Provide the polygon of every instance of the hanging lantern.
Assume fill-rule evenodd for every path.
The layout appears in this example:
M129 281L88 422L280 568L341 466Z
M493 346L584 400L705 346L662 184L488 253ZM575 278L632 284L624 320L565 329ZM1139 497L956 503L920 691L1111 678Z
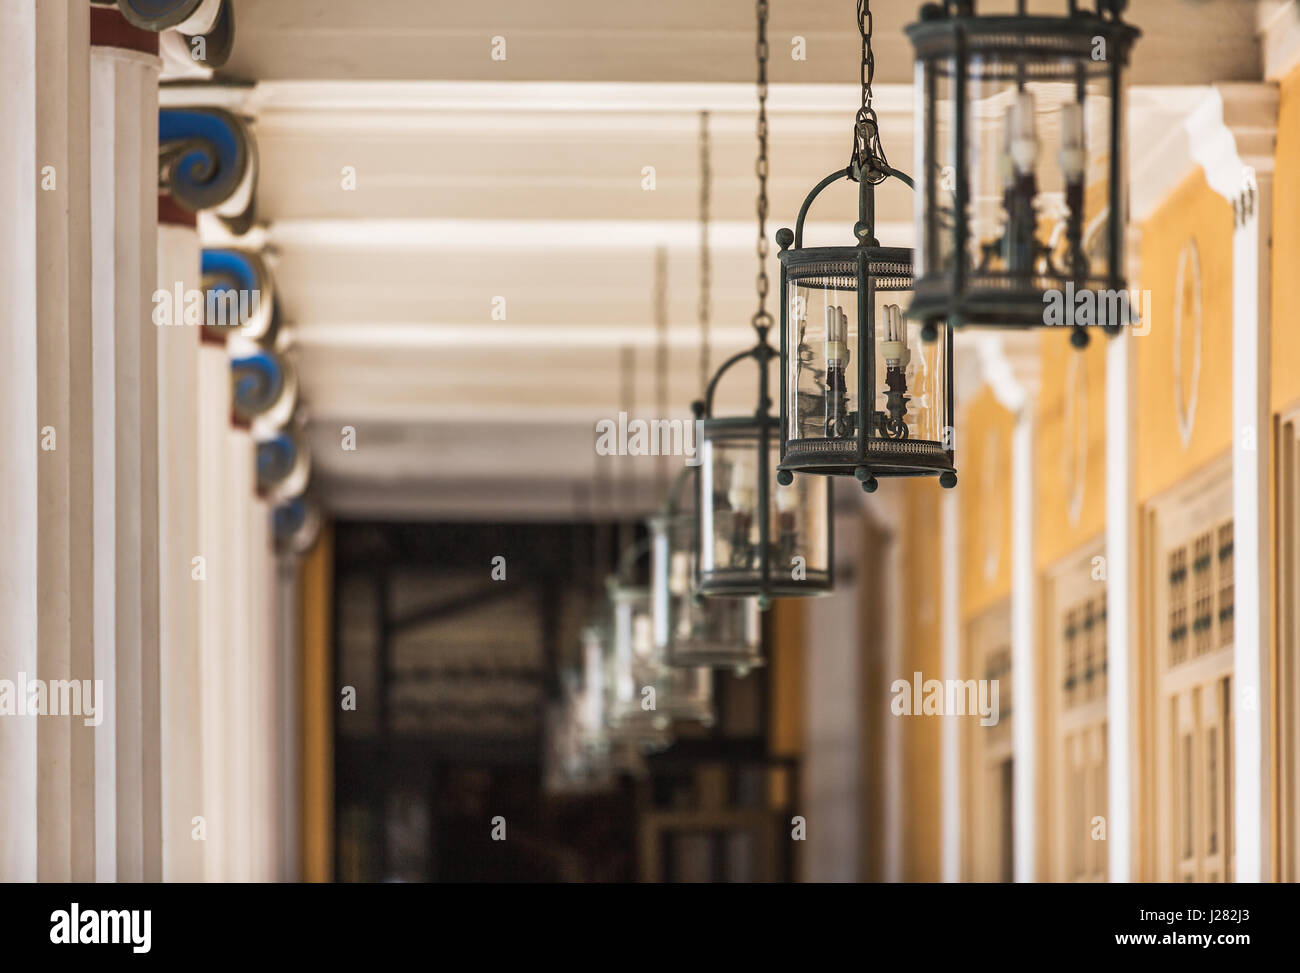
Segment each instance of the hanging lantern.
M856 476L868 492L876 490L879 477L936 475L945 488L956 485L953 455L952 334L944 324L927 328L902 316L912 288L912 250L900 247L882 247L875 236L875 187L891 177L911 188L911 178L890 167L880 142L877 117L872 104L871 78L873 67L869 5L858 4L863 56L862 103L855 120L852 158L848 167L832 173L815 186L801 206L793 231L785 227L777 233L781 271L781 354L782 368L780 484L792 483L795 472ZM858 220L854 228L857 246L803 247L804 224L811 205L824 189L844 178L858 186Z
M606 725L613 740L634 739L648 749L668 745L673 722L697 722L710 727L713 721L711 672L705 668L675 668L668 665L664 652L654 643L650 587L628 582L631 566L649 551L648 542L641 542L625 553L619 574L608 579L607 586L613 628L605 675Z
M695 405L699 470L696 504L697 590L707 596L756 597L760 608L768 607L772 598L817 595L831 591L832 519L829 482L776 483L775 475L781 444L779 419L771 414L768 367L777 354L767 339L773 320L765 305L768 293L766 220L767 210L767 4L758 3L758 156L755 168L759 178L757 205L758 308L752 320L758 343L724 362L708 384L704 399ZM733 365L753 358L758 370L757 404L752 415L715 417L713 402L719 380Z
M709 599L695 597L696 559L696 517L691 513L679 512L676 500L685 485L692 485L698 471L689 468L679 475L673 494L663 512L649 521L651 540L651 577L653 633L656 648L672 667L709 667L734 670L742 676L763 663L760 618L755 598Z
M915 169L918 174L916 285L909 316L924 322L1001 326L1070 325L1076 346L1087 344L1086 325L1123 326L1131 321L1123 252L1127 216L1122 75L1139 31L1120 19L1127 0L1097 0L1095 10L1084 10L1078 0L1066 0L1061 15L1027 15L1025 0L1018 1L1016 14L977 15L975 0L951 0L923 5L919 20L906 29L915 49L918 128Z

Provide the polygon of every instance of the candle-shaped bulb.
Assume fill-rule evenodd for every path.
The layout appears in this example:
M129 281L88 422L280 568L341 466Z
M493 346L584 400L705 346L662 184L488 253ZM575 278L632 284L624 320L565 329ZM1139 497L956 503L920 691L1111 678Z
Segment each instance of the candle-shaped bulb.
M1018 93L1013 107L1012 116L1010 154L1017 174L1024 175L1032 173L1037 157L1039 148L1035 132L1035 102L1033 94L1025 89Z
M1011 152L1015 122L1015 106L1013 105L1007 108L1003 116L1002 143L998 155L998 170L1004 187L1008 187L1014 182L1015 172Z
M649 615L639 614L634 617L633 626L633 651L636 656L643 659L649 658L653 652L653 644L652 621Z
M669 589L672 594L678 596L684 596L689 593L690 575L690 551L674 551L670 560L670 570Z
M754 479L748 466L741 459L732 463L728 499L731 508L736 511L749 512L754 507Z
M1059 155L1059 161L1065 180L1069 183L1080 182L1083 178L1086 166L1086 157L1084 143L1083 106L1076 101L1063 106L1061 113L1061 147Z

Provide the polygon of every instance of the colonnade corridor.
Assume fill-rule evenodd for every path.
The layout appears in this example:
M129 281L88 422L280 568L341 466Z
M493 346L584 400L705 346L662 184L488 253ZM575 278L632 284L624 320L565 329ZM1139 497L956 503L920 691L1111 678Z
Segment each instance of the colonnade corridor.
M535 896L536 884L818 885L818 903L767 900L767 939L863 928L895 949L989 940L1013 956L1148 943L1219 949L1281 942L1300 860L1300 314L1290 297L1300 260L1300 0L658 0L0 0L0 896L0 947L81 946L132 956L363 955L359 934L400 947L494 914L490 949L617 940L667 950L678 899L642 931L622 893L566 901ZM374 885L510 885L481 904L468 888L431 900Z

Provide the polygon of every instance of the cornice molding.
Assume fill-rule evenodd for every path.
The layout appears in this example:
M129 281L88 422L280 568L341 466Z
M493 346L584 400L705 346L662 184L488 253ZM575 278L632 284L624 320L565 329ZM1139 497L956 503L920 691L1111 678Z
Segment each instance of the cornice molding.
M1050 335L1054 329L1033 329L1005 330L980 329L976 331L958 332L959 346L970 349L979 365L978 371L1000 404L1011 412L1019 414L1026 406L1031 406L1037 400L1041 379L1041 342L1044 330ZM1060 340L1066 340L1064 329L1060 329Z
M1300 64L1300 4L1295 0L1260 0L1258 7L1258 27L1265 80L1280 81Z
M1277 87L1269 82L1214 85L1205 101L1187 118L1187 130L1192 134L1191 149L1193 159L1203 170L1211 188L1233 205L1236 224L1240 225L1256 214L1260 179L1271 179L1275 156L1278 101Z

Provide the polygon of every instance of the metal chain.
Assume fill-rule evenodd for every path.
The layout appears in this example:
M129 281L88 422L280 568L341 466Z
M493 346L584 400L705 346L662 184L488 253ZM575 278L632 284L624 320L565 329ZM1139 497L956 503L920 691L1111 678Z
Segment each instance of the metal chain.
M699 206L700 216L698 321L700 333L700 381L701 395L706 391L710 377L711 261L709 230L712 174L710 157L709 112L700 113L700 187Z
M753 325L764 337L773 319L765 307L770 286L766 267L770 247L766 235L766 222L768 211L768 124L766 108L768 89L767 67L769 52L767 38L768 0L757 0L757 40L756 44L758 115L757 121L758 155L755 166L759 187L756 206L758 228L756 250L759 266L756 282L758 298L758 308L752 320Z
M656 249L654 270L656 342L655 349L655 367L656 411L659 418L666 419L668 410L669 354L668 271L668 253L665 247L661 246ZM662 456L657 463L655 471L656 496L662 498L667 494L667 473Z
M886 178L885 171L889 166L880 142L878 118L873 106L873 84L875 69L874 51L872 46L874 23L869 0L857 0L857 19L861 42L860 80L861 86L861 105L855 117L850 169L856 168L862 178L873 184L878 184Z

